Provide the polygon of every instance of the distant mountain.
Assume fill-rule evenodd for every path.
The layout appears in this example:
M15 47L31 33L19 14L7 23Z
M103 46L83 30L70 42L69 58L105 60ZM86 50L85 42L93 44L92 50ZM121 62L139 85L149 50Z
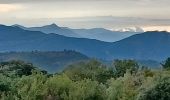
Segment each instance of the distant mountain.
M41 32L49 34L50 33L56 33L56 34L70 37L78 37L78 34L74 33L72 30L65 28L60 27L53 23L53 24L40 27L29 27L29 28L19 25L15 24L17 25L13 25L13 26L21 28L25 30L36 31L41 31Z
M110 46L113 43L109 43L96 40L92 39L79 38L67 37L61 35L55 34L46 34L39 31L32 31L24 30L18 27L14 27L8 26L0 25L0 46L0 50L1 52L12 51L30 51L34 50L47 51L60 51L65 49L70 50L75 50L80 52L88 56L93 57L105 58L106 57L106 53L108 52L106 48Z
M124 58L141 59L147 59L159 61L164 60L168 57L170 56L170 34L169 32L161 31L163 32L154 31L150 31L152 32L147 32L140 34L134 35L130 37L116 42L111 46L110 47L110 51L112 51L112 54L111 54L113 58Z
M156 31L150 32L146 32L141 34L137 34L124 39L113 43L100 41L93 39L80 38L66 37L61 35L53 34L46 34L39 31L32 31L24 30L18 27L15 27L0 25L0 50L1 52L12 51L30 51L34 50L47 51L60 51L65 49L70 50L75 50L84 54L90 57L95 57L104 59L108 60L117 59L126 59L147 60L151 60L160 61L164 60L168 57L170 56L170 33L162 31L163 32Z
M61 71L64 67L65 66L66 66L73 63L86 60L90 59L86 56L78 52L72 51L68 51L64 50L66 51L62 51L56 52L57 51L43 52L38 51L26 52L12 52L0 53L0 62L15 60L21 60L27 62L32 63L38 67L42 67L40 68L46 70L50 72L54 72Z
M124 32L116 31L112 31L102 28L95 28L91 29L72 29L72 31L76 33L80 36L85 38L94 39L95 39L108 42L113 42L126 38L135 34L137 34L140 32Z
M113 42L126 38L135 34L141 33L142 32L129 31L125 32L117 31L113 31L102 28L98 28L86 29L73 29L65 27L60 27L55 24L50 24L52 25L48 25L40 27L32 27L28 28L20 25L13 25L13 26L21 28L25 30L36 31L41 31L41 32L49 34L50 33L54 33L60 35L66 36L69 37L84 38L95 39L108 42Z

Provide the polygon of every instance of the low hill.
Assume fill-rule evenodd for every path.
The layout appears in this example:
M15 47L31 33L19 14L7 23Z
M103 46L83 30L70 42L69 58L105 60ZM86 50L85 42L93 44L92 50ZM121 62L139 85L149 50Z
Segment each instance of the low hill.
M50 72L54 72L62 70L63 68L65 68L63 67L68 65L79 61L83 61L88 59L88 57L78 52L73 51L69 51L65 50L66 51L61 51L57 52L53 51L45 52L36 51L30 52L14 52L0 53L0 62L15 60L21 60L27 62L32 63L37 66L40 67L41 65L41 69L42 69L46 70Z

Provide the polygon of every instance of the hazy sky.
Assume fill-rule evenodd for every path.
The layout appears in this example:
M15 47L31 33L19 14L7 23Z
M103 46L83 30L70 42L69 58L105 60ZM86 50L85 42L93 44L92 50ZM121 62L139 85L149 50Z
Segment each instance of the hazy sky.
M170 31L170 17L169 19L170 13L170 0L0 0L0 23L9 25L12 24L20 24L28 26L34 26L46 24L55 23L59 25L60 26L65 26L73 28L81 28L102 27L107 28L109 29L121 27L128 27L139 26L149 30L158 29L165 30L165 29Z

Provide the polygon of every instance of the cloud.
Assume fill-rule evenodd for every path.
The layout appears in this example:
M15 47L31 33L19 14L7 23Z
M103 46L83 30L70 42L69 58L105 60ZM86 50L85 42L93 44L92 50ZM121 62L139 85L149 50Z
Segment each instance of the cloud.
M102 27L111 28L115 26L115 27L138 26L163 26L170 25L170 20L168 19L170 15L170 8L169 3L170 5L170 0L0 0L0 22L7 23L19 23L19 22L27 25L44 24L54 22L56 22L64 26L75 27L75 28L79 26L84 27ZM88 18L93 16L116 16L119 18L113 17L100 17ZM67 19L68 18L69 18L70 17L76 17L72 19ZM66 19L62 19L56 20L59 18L66 18ZM76 18L78 17L86 17L84 18ZM42 19L44 18L51 18L49 19ZM140 19L140 18L144 18L145 19ZM8 12L6 13L3 12Z
M1 5L2 4L6 4L19 3L26 3L39 2L52 2L65 1L63 2L72 1L104 1L102 0L0 0Z
M8 12L13 11L14 11L21 8L22 7L18 5L4 4L0 4L0 13Z
M25 3L38 2L48 2L61 1L59 0L0 0L0 4L7 4L20 3Z
M81 1L86 2L87 1L87 2L91 1L95 1L95 2L99 1L103 1L118 2L123 2L121 3L126 2L166 2L170 0L1 0L0 1L0 3L3 4L18 3L23 3L38 2L55 2L60 1L64 2L71 1Z
M159 26L170 26L170 19L149 19L143 18L127 17L123 17L105 16L98 16L94 17L84 17L66 18L31 18L33 19L27 18L11 18L5 20L7 21L1 20L2 23L3 21L5 25L8 21L8 23L17 24L15 23L20 24L34 26L42 25L46 24L55 23L61 26L65 26L73 28L93 28L100 27L110 29L115 28L132 27L137 26L142 27Z

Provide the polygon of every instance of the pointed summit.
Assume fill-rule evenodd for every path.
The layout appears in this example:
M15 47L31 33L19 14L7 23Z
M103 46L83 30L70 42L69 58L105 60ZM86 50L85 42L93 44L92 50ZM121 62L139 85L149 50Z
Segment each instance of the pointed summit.
M54 23L51 23L53 24L43 26L38 28L41 28L43 30L49 30L47 31L51 30L55 31L56 30L60 30L61 28Z
M16 27L24 29L27 28L23 26L18 24L14 24L13 26L12 24L12 27Z
M52 23L51 26L58 26L54 23Z
M46 26L49 27L55 28L58 27L59 29L59 26L58 26L54 23L51 24Z

